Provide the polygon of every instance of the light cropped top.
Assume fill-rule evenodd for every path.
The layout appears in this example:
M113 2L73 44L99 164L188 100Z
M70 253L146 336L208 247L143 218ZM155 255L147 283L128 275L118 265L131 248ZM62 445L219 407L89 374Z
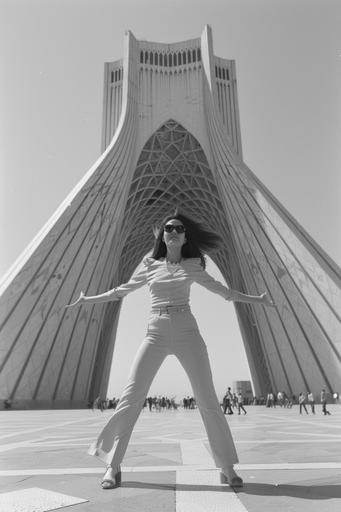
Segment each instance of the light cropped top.
M172 264L168 262L164 258L157 260L150 257L144 258L142 266L136 271L128 282L117 287L109 292L113 299L123 297L132 291L141 287L145 284L148 284L151 296L151 301L152 307L157 307L173 305L188 305L191 284L195 282L203 286L209 290L221 296L227 300L231 299L232 293L229 289L206 272L201 263L200 258L193 258L183 259L179 264Z

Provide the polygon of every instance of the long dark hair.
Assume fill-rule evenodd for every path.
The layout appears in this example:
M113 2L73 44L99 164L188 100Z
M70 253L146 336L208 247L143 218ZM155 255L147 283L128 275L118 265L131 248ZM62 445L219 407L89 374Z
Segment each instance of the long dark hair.
M185 231L186 241L181 250L181 254L183 258L200 258L202 266L205 268L206 264L204 256L204 252L208 252L213 249L217 249L221 242L221 238L215 233L207 230L198 222L194 221L184 214L180 213L176 210L173 215L169 215L163 220L159 226L154 227L155 241L153 250L151 257L157 260L166 256L167 252L167 247L163 240L163 233L165 224L172 219L178 219L185 227Z

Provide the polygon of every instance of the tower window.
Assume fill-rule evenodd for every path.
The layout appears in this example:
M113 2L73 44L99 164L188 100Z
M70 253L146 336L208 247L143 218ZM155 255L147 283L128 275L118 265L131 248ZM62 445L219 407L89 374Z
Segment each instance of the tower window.
M145 63L148 63L148 53L149 52L145 51Z
M201 51L199 47L197 50L197 60L200 61L201 59Z
M189 49L187 53L188 59L188 63L191 63L191 53Z
M167 55L164 55L164 66L168 66L167 59Z
M186 54L184 51L182 55L183 57L183 64L186 64Z
M225 70L223 67L222 71L222 75L224 80L226 79Z
M181 53L180 51L178 54L178 64L181 65L182 64Z
M171 54L168 56L169 60L169 66L172 66L173 65L172 60L172 54Z
M150 56L150 64L154 65L153 64L153 54L151 51Z
M196 62L196 53L195 49L193 49L192 54L193 63L194 62Z
M173 58L174 56L174 66L177 66L177 54L174 54Z
M143 63L143 51L141 51L140 54L140 63Z
M161 53L159 57L160 66L164 65L163 64L163 56Z
M226 69L226 79L229 80L229 71L230 70Z
M158 55L159 54L155 53L155 65L158 65Z

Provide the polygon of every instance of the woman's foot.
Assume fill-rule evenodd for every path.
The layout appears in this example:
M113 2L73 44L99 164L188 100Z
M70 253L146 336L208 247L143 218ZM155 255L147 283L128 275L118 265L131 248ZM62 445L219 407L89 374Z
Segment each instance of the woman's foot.
M113 468L112 466L108 466L107 469L106 473L104 475L102 480L101 485L103 489L112 489L119 486L121 483L121 469L119 465L117 468Z
M238 476L233 467L234 466L230 466L226 468L223 468L220 474L220 477L221 483L229 484L232 487L243 487L243 482L242 478Z

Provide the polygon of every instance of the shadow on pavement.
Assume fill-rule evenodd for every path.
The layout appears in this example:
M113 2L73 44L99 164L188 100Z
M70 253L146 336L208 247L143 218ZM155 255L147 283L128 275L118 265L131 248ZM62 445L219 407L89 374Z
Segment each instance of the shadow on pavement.
M124 488L149 489L180 491L213 492L234 492L252 495L267 496L285 496L303 499L322 500L337 498L341 498L341 485L287 485L283 484L279 485L256 483L258 484L249 483L245 483L243 488L238 488L234 489L228 486L201 485L173 484L156 483L136 481L124 481L120 486Z
M269 496L284 496L315 500L319 499L323 500L324 499L341 498L341 485L300 485L282 484L278 485L257 483L245 483L243 488L236 490L239 493L254 495Z
M130 481L124 481L121 485L122 488L130 488L151 489L179 491L188 491L205 492L209 491L214 492L231 492L232 488L225 486L204 485L184 484L168 484L158 483Z

